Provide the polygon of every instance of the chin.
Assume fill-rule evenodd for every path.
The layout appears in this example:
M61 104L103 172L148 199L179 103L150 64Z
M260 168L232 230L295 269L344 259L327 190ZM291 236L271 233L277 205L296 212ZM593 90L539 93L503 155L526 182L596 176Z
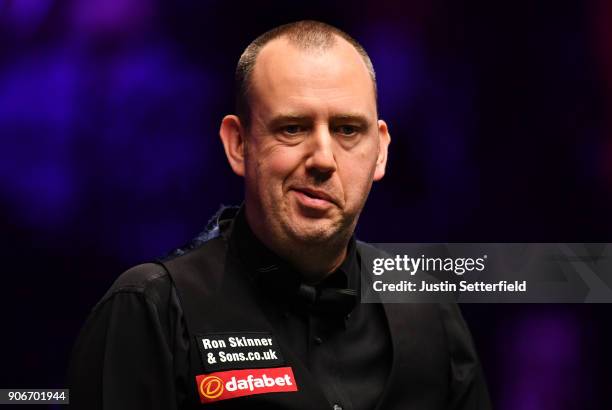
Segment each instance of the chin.
M339 232L338 228L335 224L331 223L314 223L302 224L298 226L294 226L289 229L292 237L299 242L309 244L321 244L329 241L336 237Z

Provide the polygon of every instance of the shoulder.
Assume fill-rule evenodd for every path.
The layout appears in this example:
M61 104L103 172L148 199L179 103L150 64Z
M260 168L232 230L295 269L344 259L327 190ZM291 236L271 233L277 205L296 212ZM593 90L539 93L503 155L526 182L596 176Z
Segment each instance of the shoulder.
M136 297L141 297L154 302L167 298L168 294L172 291L172 282L168 273L162 264L155 263L145 263L133 267L122 273L115 281L97 305L101 305L114 298L119 295L132 295Z
M155 263L145 263L133 267L122 273L113 284L110 289L111 292L126 290L142 291L154 284L157 280L168 276L167 272L161 264Z
M82 332L98 334L105 334L110 331L117 340L124 340L126 336L130 338L150 337L155 338L159 329L169 347L177 328L177 323L181 323L183 313L176 289L169 275L162 265L155 263L145 263L133 267L123 272L93 308L90 313Z
M190 282L200 277L208 279L210 275L202 275L201 272L217 272L216 268L224 258L227 236L231 230L231 221L237 211L237 207L222 207L210 220L205 230L199 234L185 245L170 252L164 257L154 262L140 264L125 271L119 276L94 309L106 304L110 301L139 299L149 303L151 302L159 308L163 308L167 303L176 300L176 287L185 281Z

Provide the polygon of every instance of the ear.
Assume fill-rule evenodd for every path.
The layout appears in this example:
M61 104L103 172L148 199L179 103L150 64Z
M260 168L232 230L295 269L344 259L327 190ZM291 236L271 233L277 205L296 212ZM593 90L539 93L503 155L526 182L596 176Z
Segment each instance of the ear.
M391 141L391 138L388 129L387 124L382 120L378 120L379 153L376 164L373 180L378 181L384 177L385 173L386 166L388 153L388 147Z
M245 154L246 144L239 118L235 115L227 115L222 120L219 133L222 141L227 159L234 173L240 176L244 176L245 170Z

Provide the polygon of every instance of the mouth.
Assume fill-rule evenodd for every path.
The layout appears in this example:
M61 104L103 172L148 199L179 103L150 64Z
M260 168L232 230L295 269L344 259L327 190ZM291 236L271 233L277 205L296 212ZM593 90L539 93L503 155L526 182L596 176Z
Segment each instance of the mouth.
M312 208L322 210L330 208L332 206L337 206L337 203L333 197L327 193L323 191L307 187L295 187L290 190L295 194L298 199L299 203L303 206L307 208Z

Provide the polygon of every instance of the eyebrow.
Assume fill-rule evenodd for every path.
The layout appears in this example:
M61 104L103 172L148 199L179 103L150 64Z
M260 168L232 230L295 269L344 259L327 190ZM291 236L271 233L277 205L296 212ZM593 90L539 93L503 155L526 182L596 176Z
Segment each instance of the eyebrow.
M341 114L337 115L333 115L330 120L331 123L338 122L344 122L344 121L360 123L363 126L368 127L370 126L370 122L366 116L359 114Z
M312 121L310 116L295 114L281 114L271 119L269 126L273 128L289 123L299 123L304 124ZM370 127L370 122L366 116L359 114L347 113L349 114L342 114L332 115L330 118L330 123L346 122L345 121L360 123L364 127Z
M269 123L269 127L275 128L284 124L291 123L298 123L302 124L311 121L309 117L307 116L295 114L283 114L273 117Z

